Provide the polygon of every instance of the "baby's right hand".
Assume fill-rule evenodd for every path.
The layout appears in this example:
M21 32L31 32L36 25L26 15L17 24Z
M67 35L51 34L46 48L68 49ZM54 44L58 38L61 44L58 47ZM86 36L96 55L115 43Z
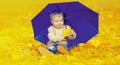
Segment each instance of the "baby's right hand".
M59 40L61 41L66 41L65 37L64 39Z
M68 43L67 42L67 40L65 38L60 40L59 39L58 44Z

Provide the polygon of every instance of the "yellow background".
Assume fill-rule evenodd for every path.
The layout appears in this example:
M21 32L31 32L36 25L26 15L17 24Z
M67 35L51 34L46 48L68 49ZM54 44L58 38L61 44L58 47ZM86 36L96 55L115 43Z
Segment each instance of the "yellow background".
M76 1L77 1L79 0L3 0L0 0L0 65L44 65L118 65L120 64L119 60L120 60L120 18L120 1L118 0L80 0L79 1L79 3L80 2L93 10L99 13L99 33L85 44L81 44L77 47L73 47L71 50L71 54L69 55L61 55L61 54L49 56L39 56L41 55L37 52L36 48L38 45L45 46L39 42L35 41L33 35L33 31L31 23L31 19L36 15L49 3L61 2Z

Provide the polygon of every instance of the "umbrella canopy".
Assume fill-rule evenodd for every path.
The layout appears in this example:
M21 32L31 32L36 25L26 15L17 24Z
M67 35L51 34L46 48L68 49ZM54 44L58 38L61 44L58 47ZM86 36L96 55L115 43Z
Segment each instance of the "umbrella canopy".
M62 11L65 15L65 22L66 22L65 24L70 26L73 27L71 28L75 30L77 37L76 35L76 39L72 40L68 40L69 45L71 46L78 45L80 43L84 43L86 42L98 33L98 14L82 4L78 2L64 2L62 3L53 3L49 4L36 16L32 19L32 24L34 32L34 38L39 41L45 44L49 41L47 36L48 32L48 27L52 25L50 22L50 12L56 9L58 9Z

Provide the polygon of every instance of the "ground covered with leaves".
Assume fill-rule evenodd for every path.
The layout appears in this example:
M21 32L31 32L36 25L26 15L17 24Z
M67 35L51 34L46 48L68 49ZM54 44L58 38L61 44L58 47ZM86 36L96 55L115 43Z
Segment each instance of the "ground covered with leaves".
M120 60L120 22L120 9L118 8L106 8L98 9L93 7L99 14L99 33L94 37L84 44L84 43L79 44L77 47L72 47L71 49L71 53L68 55L57 54L49 56L41 56L36 49L36 48L38 45L42 46L46 46L41 43L35 40L34 39L32 26L30 20L31 20L33 15L32 13L24 14L14 12L12 13L1 13L0 20L0 65L118 65L120 64L119 60Z

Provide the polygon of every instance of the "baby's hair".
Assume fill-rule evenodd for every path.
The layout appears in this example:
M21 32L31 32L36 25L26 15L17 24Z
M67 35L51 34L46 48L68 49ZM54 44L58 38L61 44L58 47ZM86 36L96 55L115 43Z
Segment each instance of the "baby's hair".
M57 9L56 9L50 12L50 18L53 16L58 14L63 15L63 12L61 10Z

